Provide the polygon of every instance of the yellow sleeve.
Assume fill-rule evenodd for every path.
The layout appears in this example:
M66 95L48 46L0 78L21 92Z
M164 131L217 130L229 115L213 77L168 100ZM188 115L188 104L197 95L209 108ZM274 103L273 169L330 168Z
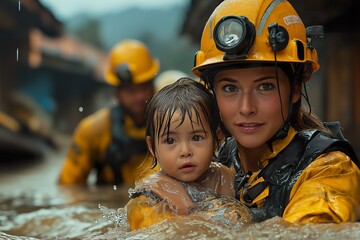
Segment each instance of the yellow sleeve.
M93 168L96 161L104 160L106 150L110 142L110 127L109 110L104 109L84 119L80 122L75 130L71 145L65 158L63 166L58 179L58 184L86 184L88 176Z
M351 160L348 156L341 152L337 151L324 154L320 156L304 170L295 184L290 194L289 203L284 211L283 218L290 222L310 223L343 222L353 222L360 219L360 173L359 169Z
M126 206L128 222L131 230L135 230L149 226L160 222L166 219L171 219L175 217L175 216L167 206L164 202L157 202L148 197L142 195L130 200Z
M130 187L134 187L136 182L142 178L144 178L160 170L159 164L157 164L153 169L152 167L153 157L149 154L137 154L133 156L132 156L130 161L125 164L121 167L121 173L124 183Z

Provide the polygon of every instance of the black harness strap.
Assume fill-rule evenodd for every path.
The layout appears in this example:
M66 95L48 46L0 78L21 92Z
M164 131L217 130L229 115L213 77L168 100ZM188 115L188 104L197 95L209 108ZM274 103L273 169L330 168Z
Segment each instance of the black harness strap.
M268 219L277 215L282 216L284 210L288 203L291 190L293 186L305 168L312 162L322 154L334 151L340 151L348 155L355 164L360 168L360 162L354 150L342 134L339 123L335 122L331 123L323 123L334 133L335 138L325 133L316 130L310 131L304 131L296 134L294 138L289 145L274 158L269 160L269 164L260 172L259 177L263 177L265 182L244 190L243 199L250 203L269 185L269 195L261 208L251 208L255 216L253 220L260 221ZM233 163L239 163L236 141L232 137L219 152L219 161L229 166ZM235 165L236 172L235 181L235 186L238 199L239 193L247 182L251 173L242 173L240 167Z
M111 167L114 177L114 184L117 185L123 182L122 176L120 170L121 170L121 166L125 164L130 161L131 157L136 154L145 154L147 151L147 147L144 139L134 139L128 136L125 132L124 125L123 110L120 104L111 108L110 114L111 120L111 134L112 138L106 154L105 161L98 166L98 170L103 168L107 164Z
M268 164L260 174L270 186L270 193L263 207L262 213L258 215L258 221L262 221L275 216L275 215L282 216L285 209L289 201L290 193L292 188L305 168L322 154L334 151L340 151L348 155L357 166L360 166L359 161L351 145L346 140L334 138L326 134L319 131L312 131L298 134L295 140L280 154ZM297 151L295 150L299 145L303 145Z

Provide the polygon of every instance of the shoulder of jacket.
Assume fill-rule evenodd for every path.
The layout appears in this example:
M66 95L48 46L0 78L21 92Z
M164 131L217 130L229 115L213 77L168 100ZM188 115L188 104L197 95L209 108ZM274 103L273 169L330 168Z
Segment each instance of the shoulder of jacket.
M339 151L350 157L359 167L359 161L357 155L352 146L345 138L340 139L337 137L333 137L321 132L320 132L316 134L315 134L310 141L308 145L304 154L305 156L307 155L314 154L318 156L323 153L326 153ZM320 153L321 154L316 154L316 153Z
M82 133L86 132L90 135L97 134L97 135L103 133L108 132L107 129L110 129L110 109L108 108L103 108L88 116L82 119L79 123L76 128L77 133Z
M110 109L108 108L103 108L91 114L84 118L79 122L79 126L85 126L89 127L96 126L103 123L110 122Z

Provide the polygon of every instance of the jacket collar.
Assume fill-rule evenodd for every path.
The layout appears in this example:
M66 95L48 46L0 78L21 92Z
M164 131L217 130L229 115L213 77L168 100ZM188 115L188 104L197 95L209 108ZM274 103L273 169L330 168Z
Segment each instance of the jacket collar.
M282 139L278 139L272 142L271 146L268 150L263 156L260 160L259 164L260 162L261 169L265 167L268 163L268 160L273 158L277 156L279 152L281 152L285 147L289 145L289 144L293 139L298 132L292 127L290 126L289 130L286 137Z

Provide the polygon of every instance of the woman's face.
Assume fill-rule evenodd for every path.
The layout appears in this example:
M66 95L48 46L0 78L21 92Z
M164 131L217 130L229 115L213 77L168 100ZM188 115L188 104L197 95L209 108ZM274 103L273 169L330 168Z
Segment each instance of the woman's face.
M279 81L277 84L275 69L274 67L255 67L253 68L227 69L217 73L214 78L214 87L217 101L223 123L228 130L235 138L242 147L252 149L261 148L274 136L284 123L284 119L287 119L289 104L296 102L300 96L300 92L296 90L290 100L290 86L288 78L282 70L278 67L278 75ZM279 95L278 84L280 88L281 100Z

